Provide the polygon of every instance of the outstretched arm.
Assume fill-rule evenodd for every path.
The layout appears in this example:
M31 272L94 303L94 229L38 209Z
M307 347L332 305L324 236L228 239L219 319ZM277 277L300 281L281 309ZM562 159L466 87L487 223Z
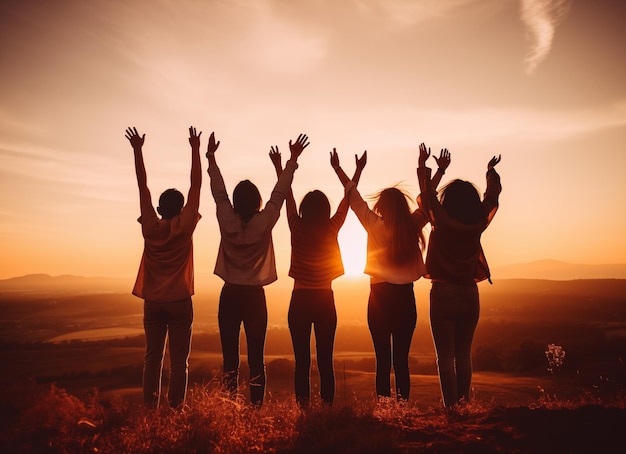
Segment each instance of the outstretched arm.
M222 205L225 206L230 204L222 175L216 161L215 154L221 142L215 140L214 132L212 132L209 138L206 155L208 162L208 166L207 171L210 178L210 186L213 197L218 207Z
M142 210L149 205L152 206L151 196L147 184L147 176L143 156L142 149L145 139L145 134L140 136L135 127L130 127L126 129L125 136L129 141L133 149L136 174L138 184L140 199L140 206Z
M335 171L340 181L345 188L351 181L340 165L339 158L335 147L330 154L330 159L331 165Z
M367 151L365 150L360 158L355 153L355 162L356 166L355 171L351 180L355 185L355 187L358 186L362 172L366 165L367 161ZM349 207L349 202L348 198L345 194L341 201L339 205L337 210L337 214L344 212L347 214L347 211ZM333 149L333 153L331 153L331 165L336 172L335 166L339 168L339 159L335 149ZM345 220L345 214L344 217Z
M433 156L438 166L438 168L435 174L431 180L431 185L433 189L437 188L446 170L449 166L451 162L451 157L450 153L446 147L440 151L440 157Z
M202 175L200 157L200 137L202 133L201 131L197 135L195 127L191 126L189 129L189 141L192 153L191 162L190 188L188 194L187 205L191 207L195 207L195 210L198 210L200 201L200 191L202 180Z
M281 155L279 151L278 146L271 146L269 156L273 164L278 178L279 178L283 171L282 166L282 162ZM287 216L288 218L297 212L296 204L292 190L290 186L289 191L285 200L286 206Z

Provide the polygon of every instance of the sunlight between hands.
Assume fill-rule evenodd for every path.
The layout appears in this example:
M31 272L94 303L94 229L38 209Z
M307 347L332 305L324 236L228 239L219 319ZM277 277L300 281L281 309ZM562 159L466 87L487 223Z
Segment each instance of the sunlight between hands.
M189 127L189 132L190 136L189 138L189 142L192 148L192 149L199 150L200 146L200 137L203 131L199 131L201 132L197 134L196 132L196 128L192 126Z
M492 157L488 164L488 170L489 170L495 167L501 160L501 155L496 156L498 157L494 156Z
M297 159L305 148L309 145L308 138L307 134L300 134L294 144L290 139L289 146L291 154L291 159L297 160Z
M212 132L209 138L209 142L208 143L206 157L208 158L210 154L214 154L218 148L220 143L220 141L215 142L215 139L214 132Z
M451 157L450 153L447 148L445 148L441 150L440 155L439 157L433 156L438 166L438 167L441 171L445 171L450 164L451 162Z
M145 133L141 137L138 133L136 127L130 127L126 129L125 136L129 141L133 149L141 149L144 143L145 137Z

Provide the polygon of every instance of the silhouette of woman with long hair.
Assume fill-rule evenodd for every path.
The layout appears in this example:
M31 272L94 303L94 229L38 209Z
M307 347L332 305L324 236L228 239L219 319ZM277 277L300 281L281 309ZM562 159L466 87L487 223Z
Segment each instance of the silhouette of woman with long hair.
M481 244L481 235L489 225L498 208L498 200L501 189L500 178L495 168L502 158L494 156L487 165L487 187L482 200L476 187L470 182L458 179L453 180L441 189L439 197L431 181L431 169L425 165L431 151L422 143L419 148L418 175L423 203L432 227L426 259L427 277L431 279L430 304L431 331L436 350L439 377L444 406L448 408L470 400L472 372L471 349L473 337L479 318L479 295L477 283L486 279L490 280L490 273ZM448 149L443 149L441 154L449 156Z
M295 374L294 379L296 400L304 407L310 403L311 329L315 330L317 362L320 379L320 395L323 403L333 404L335 391L335 380L333 362L333 351L337 317L331 281L344 274L344 270L338 242L338 233L346 218L349 205L345 195L332 218L329 200L323 192L316 190L307 193L302 200L298 213L292 190L288 195L286 201L286 209L291 236L291 262L289 275L295 280L288 313L288 319L295 359ZM366 152L359 158L355 155L356 169L352 181L357 184L367 159ZM280 154L277 147L271 147L270 156L279 177L282 171Z
M408 359L411 342L417 319L417 315L413 283L426 273L421 250L424 241L422 229L428 220L419 208L412 212L408 204L409 196L396 187L385 188L377 194L374 206L371 210L341 167L337 153L333 148L331 163L344 187L350 206L367 232L367 255L365 273L370 275L370 292L367 317L376 357L376 392L379 397L391 397L391 368L393 363L396 396L397 400L409 400L410 376Z
M265 207L261 209L262 199L256 186L249 180L239 181L233 192L233 204L229 199L221 173L216 162L215 155L219 144L211 133L207 154L211 191L216 204L216 211L221 237L214 273L222 278L224 282L219 301L218 318L223 357L223 368L225 384L230 392L235 393L238 387L239 363L239 337L242 322L246 334L250 375L250 399L252 404L260 406L264 400L265 380L264 348L267 325L267 306L263 287L277 280L272 230L279 218L282 205L290 189L299 156L308 144L306 135L300 134L296 142L290 144L291 156L277 182Z

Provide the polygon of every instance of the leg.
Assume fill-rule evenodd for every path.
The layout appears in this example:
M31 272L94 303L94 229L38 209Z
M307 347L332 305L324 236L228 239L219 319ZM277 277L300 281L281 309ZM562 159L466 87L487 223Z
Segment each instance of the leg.
M305 405L310 401L310 374L311 356L310 347L311 325L310 317L307 316L306 305L308 301L304 300L305 293L301 290L293 290L288 315L288 320L292 341L294 351L295 363L294 384L296 399L300 404Z
M146 343L143 372L143 390L144 404L150 408L158 408L161 391L161 378L167 331L167 327L162 313L160 309L160 303L153 303L145 301L144 304L144 319L143 319Z
M417 317L415 298L412 284L406 284L401 286L396 286L395 291L396 295L393 301L395 308L393 316L394 324L394 328L392 336L393 340L393 364L395 377L396 393L397 400L409 400L410 384L409 357L411 342L416 325Z
M264 346L267 327L267 309L264 291L263 287L252 287L249 292L249 296L246 300L246 309L244 312L243 321L246 334L248 355L248 362L250 370L250 397L252 404L260 406L263 403L266 379L265 365L264 360Z
M168 323L170 358L171 365L169 390L168 394L170 407L175 408L179 408L184 402L186 394L188 379L188 361L191 345L193 314L192 300L189 298L180 302L167 303L170 309L169 323Z
M444 406L449 407L455 405L458 401L458 393L455 366L455 327L453 319L449 315L449 306L453 303L454 295L445 284L434 283L431 289L430 298L430 308L431 330L436 351L439 377Z
M459 400L463 399L467 403L470 399L470 394L472 374L472 368L471 351L473 338L479 317L479 296L477 286L473 285L462 289L462 303L465 309L461 317L456 320L456 335L455 339L457 386Z
M385 310L385 301L381 301L381 297L384 292L384 284L373 284L371 288L370 296L368 304L368 312L367 317L376 357L376 391L378 396L387 397L391 396L391 385L390 381L391 365L391 332Z
M241 302L234 288L229 286L223 286L219 302L218 317L220 336L223 358L223 363L224 383L227 390L232 393L236 393L238 386L239 356L239 344L241 320L240 308Z
M316 313L314 325L315 329L316 349L317 360L320 377L320 394L322 399L325 403L332 404L334 400L335 390L335 381L333 359L334 340L336 331L337 321L337 315L332 291L320 291L321 295L317 302Z

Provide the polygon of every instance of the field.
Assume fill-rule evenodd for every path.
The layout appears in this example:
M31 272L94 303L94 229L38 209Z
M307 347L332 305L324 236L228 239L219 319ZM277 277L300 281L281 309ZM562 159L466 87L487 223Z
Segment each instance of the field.
M626 383L626 280L551 281L512 280L481 288L481 318L474 345L473 403L453 413L441 408L438 378L427 316L427 287L416 285L419 315L411 352L411 398L407 404L377 400L374 394L374 356L363 312L368 291L340 287L336 292L340 322L335 343L336 403L331 409L315 405L303 413L293 399L293 357L288 330L284 321L289 296L276 287L267 293L272 302L266 348L267 398L262 410L252 410L248 405L245 379L239 400L226 399L218 386L222 358L216 324L216 297L200 293L194 300L195 316L190 372L189 406L181 415L161 411L150 416L141 407L141 377L143 350L140 301L125 293L104 293L42 292L0 292L0 360L4 366L0 384L2 397L0 442L6 452L55 452L246 452L255 450L281 452L452 452L461 448L467 452L589 452L590 445L580 433L600 437L607 449L622 436L615 426L623 420ZM548 373L545 351L550 342L561 346L567 351L563 367L555 374ZM245 341L242 337L242 377L246 378ZM313 365L312 388L317 391L317 373ZM255 426L260 417L265 431ZM355 304L338 306L350 298Z

